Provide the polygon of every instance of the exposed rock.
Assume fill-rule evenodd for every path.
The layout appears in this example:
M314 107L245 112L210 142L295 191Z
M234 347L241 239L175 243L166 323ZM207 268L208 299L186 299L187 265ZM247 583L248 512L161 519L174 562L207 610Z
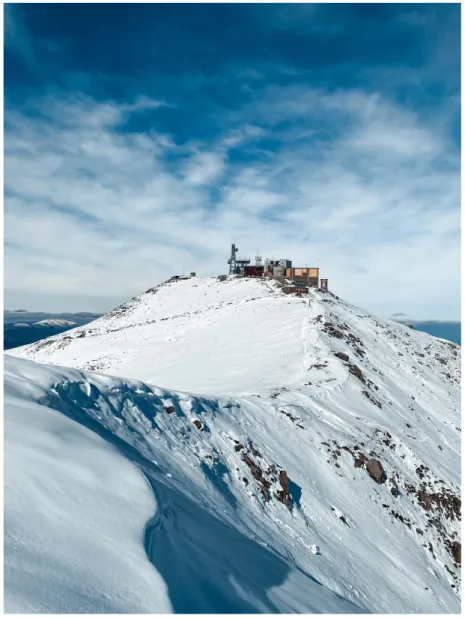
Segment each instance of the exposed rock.
M197 419L193 421L193 423L198 430L203 430L203 426L200 420Z
M289 482L288 478L287 473L285 470L281 470L279 476L279 480L282 487L284 491L288 492L289 490Z
M361 370L357 365L351 364L349 366L349 372L363 382L365 382L365 378L364 378Z
M168 414L172 414L176 411L175 410L174 406L170 405L169 406L165 406L164 409Z
M367 462L366 467L369 476L379 484L381 484L385 482L387 478L386 472L384 470L380 461L373 458Z
M335 328L334 324L330 322L326 322L324 325L323 330L325 332L331 336L339 339L343 339L344 338L344 334L339 330Z
M400 494L400 491L398 487L396 482L392 476L390 480L391 484L391 494L396 497Z
M236 444L234 448L236 452L238 452L242 449L244 448L243 445L239 443L240 444Z
M461 565L461 543L456 541L455 540L452 544L451 548L451 552L454 559L457 564Z
M346 354L342 352L339 352L335 354L335 356L346 362L350 361L349 360L349 356Z
M279 480L282 490L278 491L275 495L276 499L286 505L290 511L292 507L292 498L289 492L289 481L286 470L281 470L279 474Z
M361 393L375 405L380 408L382 408L381 404L367 391L365 390ZM363 378L361 378L362 380L363 382Z
M416 493L419 502L422 507L423 508L428 511L434 507L439 509L447 519L461 519L461 499L448 490L444 488L439 492L433 493L428 493L425 489L424 483L419 490L415 490L411 493Z
M408 517L404 516L399 513L392 510L391 510L390 514L393 516L399 521L404 524L408 526L409 530L411 527L412 523Z
M250 450L254 456L261 458L262 456L260 452L252 445L250 445Z
M363 467L365 466L368 461L368 459L363 453L359 453L357 457L354 460L354 467L358 468Z

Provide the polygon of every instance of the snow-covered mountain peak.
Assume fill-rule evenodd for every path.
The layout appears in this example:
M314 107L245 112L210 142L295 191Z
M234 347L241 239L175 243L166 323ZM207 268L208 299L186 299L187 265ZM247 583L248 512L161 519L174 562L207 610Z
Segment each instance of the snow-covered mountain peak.
M172 280L144 293L91 324L14 351L6 358L8 377L6 395L12 405L31 400L91 428L143 471L157 510L153 519L141 521L147 556L166 585L174 611L268 611L420 613L459 611L460 543L460 347L370 314L328 293L314 291L301 298L285 295L276 282L236 278L197 278ZM166 607L166 592L160 592L160 607ZM29 360L61 366L39 366ZM145 611L157 611L148 601Z
M98 371L137 379L168 388L212 395L237 395L265 393L285 388L314 395L337 389L366 364L370 379L387 363L389 371L404 373L403 366L407 363L409 372L420 380L423 368L456 385L458 364L447 371L441 359L457 356L459 347L413 331L404 325L378 318L328 293L313 291L300 298L284 294L278 283L268 280L233 277L193 278L170 280L129 301L92 323L36 343L13 350L11 354L38 361Z

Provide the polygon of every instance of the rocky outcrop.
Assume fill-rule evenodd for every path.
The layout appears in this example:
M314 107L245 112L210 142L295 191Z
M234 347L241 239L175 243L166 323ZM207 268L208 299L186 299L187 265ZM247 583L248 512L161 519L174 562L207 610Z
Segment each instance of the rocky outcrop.
M379 484L383 484L386 480L387 476L380 461L373 458L368 461L366 465L366 469L369 475L373 480Z
M461 543L455 541L452 543L451 552L454 559L457 564L461 565Z
M292 501L292 497L289 492L289 481L286 470L281 470L279 476L279 481L282 489L278 491L275 495L276 499L281 502L291 510Z

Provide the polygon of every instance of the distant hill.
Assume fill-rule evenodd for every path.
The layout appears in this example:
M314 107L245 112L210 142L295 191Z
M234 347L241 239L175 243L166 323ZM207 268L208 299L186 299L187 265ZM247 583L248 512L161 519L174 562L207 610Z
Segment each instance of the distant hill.
M461 322L455 321L427 320L420 321L412 320L403 320L396 320L411 327L412 328L429 334L439 338L451 341L454 343L461 344Z
M7 350L24 345L31 344L46 338L86 324L101 316L100 315L87 312L54 314L48 314L44 312L29 312L25 310L4 310L4 349Z
M70 327L78 326L79 323L63 319L51 318L36 322L33 326L48 327L56 327L60 328L65 327Z

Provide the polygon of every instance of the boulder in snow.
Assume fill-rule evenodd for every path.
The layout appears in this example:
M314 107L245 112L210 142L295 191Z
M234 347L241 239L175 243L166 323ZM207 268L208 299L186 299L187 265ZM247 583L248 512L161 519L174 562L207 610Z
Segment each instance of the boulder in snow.
M369 475L373 480L379 484L385 483L387 476L380 461L373 458L367 462L366 467L367 471Z

